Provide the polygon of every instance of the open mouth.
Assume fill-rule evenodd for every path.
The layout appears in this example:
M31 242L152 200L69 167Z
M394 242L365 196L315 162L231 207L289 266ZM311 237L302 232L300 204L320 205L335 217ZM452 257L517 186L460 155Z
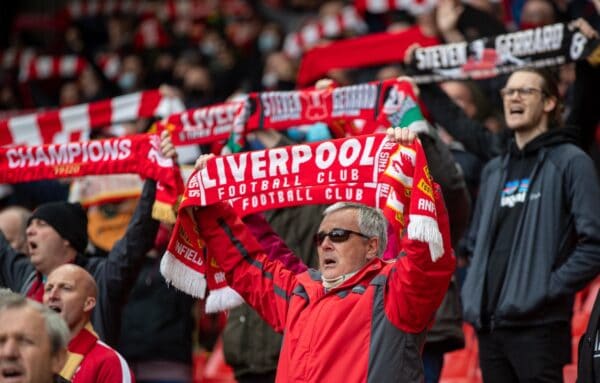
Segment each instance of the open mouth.
M335 266L337 263L335 259L331 258L325 258L323 262L323 264L324 268L328 268L335 267Z
M522 115L524 112L524 108L520 106L511 106L509 110L510 114L513 115Z
M29 242L28 243L29 248L30 252L32 250L36 250L38 246L39 245L35 242L31 241Z
M20 381L24 374L21 368L15 367L3 367L0 373L3 379L3 381L9 382L14 381Z
M62 312L62 308L59 306L55 304L51 304L51 303L47 305L50 309L60 314Z

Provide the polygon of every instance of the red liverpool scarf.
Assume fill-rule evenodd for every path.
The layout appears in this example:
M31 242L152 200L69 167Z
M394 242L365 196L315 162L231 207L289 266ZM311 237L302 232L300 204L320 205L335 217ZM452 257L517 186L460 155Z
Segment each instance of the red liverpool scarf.
M322 122L327 123L336 137L352 136L376 132L391 126L407 127L416 132L426 129L418 100L415 96L410 83L395 79L385 80L341 87L329 87L325 89L308 89L293 91L284 91L252 93L243 101L237 101L189 110L182 113L174 114L157 124L158 131L170 130L174 145L183 145L196 143L205 144L226 139L233 132L231 143L233 153L238 148L243 146L243 138L245 134L257 129L270 129L283 130L291 127Z
M158 182L156 199L153 210L153 217L168 221L175 221L172 209L176 204L183 185L179 171L172 159L164 157L160 150L160 136L147 134L114 139L98 140L83 142L74 142L66 144L54 144L39 146L22 146L7 148L0 148L0 183L12 183L90 175L134 173L144 178L154 179Z
M207 311L223 310L232 307L210 298L216 291L223 296L232 291L226 284L224 276L205 248L202 237L185 207L204 206L223 201L230 202L239 215L288 206L353 201L381 208L395 230L401 234L406 227L409 238L429 242L432 259L437 260L443 253L442 238L437 223L433 187L422 148L418 140L409 148L387 141L384 135L372 135L237 154L211 159L201 172L195 172L189 179L175 227L166 253L161 262L161 272L174 286L196 297L203 298L208 287Z

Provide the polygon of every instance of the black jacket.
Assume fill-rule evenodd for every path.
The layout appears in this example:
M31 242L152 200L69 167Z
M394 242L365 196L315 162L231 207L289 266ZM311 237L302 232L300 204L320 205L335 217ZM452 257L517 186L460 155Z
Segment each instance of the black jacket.
M546 137L537 154L537 161L531 174L529 186L520 217L517 224L502 288L490 325L494 327L506 327L536 325L570 320L574 293L600 273L600 188L591 159L580 149L573 144L566 129L558 129L545 133ZM509 152L489 162L483 170L480 191L473 220L467 239L467 249L472 253L472 259L462 291L464 319L481 329L481 315L486 269L497 224L500 193L506 182L506 170L512 154Z
M92 323L100 338L114 347L119 335L122 308L133 285L145 254L152 248L158 228L158 221L153 220L151 216L156 188L155 181L149 180L145 182L141 197L124 236L116 242L107 257L88 257L84 255L78 254L74 262L84 268L93 276L98 286L98 294L97 303L92 315ZM0 278L9 289L26 295L37 276L37 272L26 256L15 252L0 231Z
M586 331L582 336L579 342L577 378L577 383L596 383L595 375L593 367L594 359L594 350L596 335L600 327L600 293L596 297L596 298Z

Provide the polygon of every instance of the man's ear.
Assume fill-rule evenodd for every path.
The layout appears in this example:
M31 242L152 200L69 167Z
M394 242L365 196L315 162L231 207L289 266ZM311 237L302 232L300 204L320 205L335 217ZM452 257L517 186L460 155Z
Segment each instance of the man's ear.
M377 237L372 237L367 240L367 253L366 257L368 261L376 257L379 245L379 238Z
M556 98L552 97L546 97L544 100L544 112L548 113L552 111L559 106L558 105Z
M96 305L96 298L94 297L88 296L85 301L84 304L83 311L87 313L87 312L91 312Z

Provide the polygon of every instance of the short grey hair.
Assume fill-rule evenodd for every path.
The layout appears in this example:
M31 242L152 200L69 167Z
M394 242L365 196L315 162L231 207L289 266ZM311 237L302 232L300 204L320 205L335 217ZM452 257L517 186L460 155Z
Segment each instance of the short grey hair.
M50 341L52 355L56 355L61 349L66 349L70 338L70 332L68 326L60 315L56 312L36 301L34 301L7 289L0 289L0 312L13 309L31 308L41 314L45 322L47 331Z
M358 221L359 231L363 234L369 237L375 237L379 238L377 256L381 258L387 246L387 220L380 209L367 206L363 204L352 202L338 202L324 209L323 215L326 216L334 212L349 209L358 210Z

